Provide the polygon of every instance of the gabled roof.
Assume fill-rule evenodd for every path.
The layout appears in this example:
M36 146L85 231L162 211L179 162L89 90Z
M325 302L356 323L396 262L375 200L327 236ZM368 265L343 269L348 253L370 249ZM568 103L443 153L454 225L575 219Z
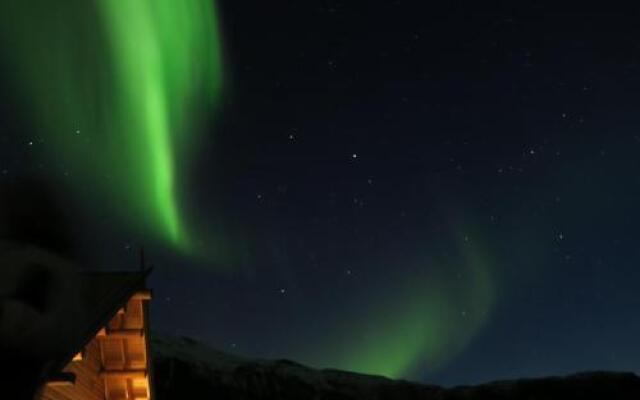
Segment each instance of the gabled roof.
M85 312L81 320L74 325L79 331L72 335L75 339L72 347L65 352L65 356L53 361L52 373L58 373L73 359L74 355L81 351L116 314L128 301L135 293L146 288L146 280L152 269L137 271L81 272L79 279L83 294L83 304Z

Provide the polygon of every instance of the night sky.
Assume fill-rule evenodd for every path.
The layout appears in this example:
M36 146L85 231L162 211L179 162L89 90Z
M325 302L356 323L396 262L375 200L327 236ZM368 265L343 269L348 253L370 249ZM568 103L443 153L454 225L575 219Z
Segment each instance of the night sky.
M40 125L32 123L29 97L45 92L38 85L58 88L46 91L54 103L73 104L95 110L77 99L98 98L108 85L89 85L95 75L79 76L76 83L83 95L76 99L47 78L47 65L37 65L41 79L15 79L19 56L3 47L0 118L0 173L6 177L38 173L56 181L65 180L83 203L88 248L100 268L135 268L138 248L144 244L149 262L154 263L152 325L159 333L194 337L221 351L257 358L286 358L317 367L332 367L446 385L591 370L640 371L640 245L640 27L637 10L575 9L524 1L500 6L458 1L430 7L423 1L300 1L218 0L217 15L219 37L204 23L188 51L174 52L188 38L166 28L164 60L175 70L198 75L202 80L223 76L218 101L198 103L202 122L189 124L189 145L174 137L177 194L187 227L194 225L196 252L179 240L176 226L166 239L155 233L163 224L145 223L146 191L138 190L146 175L122 167L116 155L136 133L114 134L116 150L93 144L111 138L68 122L83 115L56 121L94 153L115 152L89 169L80 158L71 163ZM116 30L144 50L154 41L139 19L132 19ZM207 49L219 47L223 73L203 65ZM79 56L104 76L104 58L95 50ZM168 100L191 96L176 79L170 82ZM130 109L117 114L123 120L136 123L135 94ZM132 158L143 161L148 147L137 141ZM130 205L140 224L117 211ZM46 19L70 19L64 8ZM197 69L176 57L195 57Z

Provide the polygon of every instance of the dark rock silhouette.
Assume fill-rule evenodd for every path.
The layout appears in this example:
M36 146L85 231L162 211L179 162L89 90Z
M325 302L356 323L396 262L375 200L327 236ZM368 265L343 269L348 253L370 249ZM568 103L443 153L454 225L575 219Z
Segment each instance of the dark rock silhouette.
M476 386L447 389L440 387L334 370L316 370L287 360L271 361L248 360L214 351L188 338L166 339L156 339L152 340L154 356L154 370L157 400L164 400L193 397L209 399L250 400L308 400L414 400L507 400L516 399L521 400L640 399L640 377L631 373L613 373L601 372L583 373L561 378L530 379L496 382Z
M4 397L16 399L31 399L50 371L50 361L60 355L61 349L66 349L71 339L71 326L81 311L78 306L77 298L79 287L74 277L76 253L76 245L67 215L58 195L64 192L44 181L33 179L3 179L0 183L0 360L6 368L0 376L0 385L3 389Z

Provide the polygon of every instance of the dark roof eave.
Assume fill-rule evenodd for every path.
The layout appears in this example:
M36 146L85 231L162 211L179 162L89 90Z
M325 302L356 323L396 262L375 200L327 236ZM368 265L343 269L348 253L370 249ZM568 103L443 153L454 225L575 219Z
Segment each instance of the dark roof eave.
M53 360L52 367L50 370L49 378L60 373L73 359L73 357L85 347L99 332L120 309L125 306L131 297L138 291L145 288L146 280L154 268L150 267L142 271L116 271L108 272L96 271L82 272L81 275L108 275L116 273L127 273L131 276L137 275L136 279L132 279L127 285L123 286L113 298L112 304L102 312L90 323L85 332L80 335L76 344L62 357L58 360Z

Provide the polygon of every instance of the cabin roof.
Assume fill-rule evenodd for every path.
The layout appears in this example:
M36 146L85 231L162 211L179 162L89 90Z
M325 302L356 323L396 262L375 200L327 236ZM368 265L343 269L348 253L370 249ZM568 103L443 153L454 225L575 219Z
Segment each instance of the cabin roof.
M53 360L53 367L51 371L54 374L59 372L73 359L74 355L81 351L116 314L135 293L146 288L146 279L151 272L151 268L138 271L110 271L106 272L90 271L80 272L79 278L82 290L85 313L75 325L79 331L72 335L75 339L72 347L67 350L64 356L57 360Z

